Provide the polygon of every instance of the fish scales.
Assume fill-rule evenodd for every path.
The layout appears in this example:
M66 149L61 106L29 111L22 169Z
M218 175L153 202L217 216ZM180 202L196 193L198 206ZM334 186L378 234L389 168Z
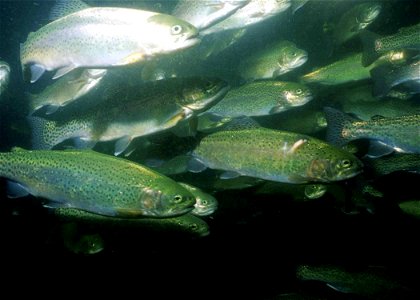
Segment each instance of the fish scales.
M46 198L63 204L63 206L73 207L100 214L108 215L129 216L169 214L177 214L177 208L172 212L164 212L163 195L166 191L173 190L169 193L184 195L185 199L181 201L178 212L185 212L192 209L194 203L192 194L170 179L145 167L126 160L90 151L35 151L18 150L8 153L0 153L0 175L21 184L32 195Z
M262 128L258 129L231 131L223 131L212 134L203 139L192 154L210 168L236 172L242 175L283 182L298 183L313 181L328 181L333 179L323 176L332 177L330 167L325 164L329 159L333 164L338 157L349 159L354 162L354 167L360 166L356 158L319 140L306 136L289 132L277 131ZM358 173L355 168L354 175ZM326 174L318 174L320 172Z
M128 64L144 60L158 54L166 53L196 44L198 40L194 38L189 40L188 39L197 35L198 31L189 23L168 15L134 9L103 7L94 7L85 9L58 19L46 25L37 31L30 34L21 49L21 62L24 69L27 65L35 64L43 70L49 71L58 69L57 78L71 70L78 67L108 67ZM40 76L32 74L32 82L36 81Z

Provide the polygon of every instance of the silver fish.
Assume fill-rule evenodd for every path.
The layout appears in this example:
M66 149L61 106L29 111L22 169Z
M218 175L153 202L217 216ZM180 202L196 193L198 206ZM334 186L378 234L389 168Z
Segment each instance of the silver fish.
M131 64L193 46L199 42L197 29L189 23L169 15L135 9L104 7L93 7L84 9L58 19L44 26L37 31L29 34L27 40L21 47L21 62L25 78L29 77L32 83L38 80L46 70L50 71L57 70L52 79L58 78L76 68L82 67L91 68L103 68Z

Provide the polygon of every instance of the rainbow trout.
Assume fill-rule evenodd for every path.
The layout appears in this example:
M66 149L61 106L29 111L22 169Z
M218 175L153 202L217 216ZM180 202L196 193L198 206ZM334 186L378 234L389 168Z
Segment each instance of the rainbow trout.
M74 69L79 67L90 68L104 68L125 65L147 60L160 55L174 52L195 45L199 42L197 29L187 22L169 15L143 10L112 7L92 7L75 12L60 18L42 27L35 32L30 33L26 41L21 47L20 58L25 79L29 78L32 83L38 80L45 71L56 71L53 79L59 78Z
M15 190L12 196L18 197L29 194L50 200L52 204L47 206L54 206L54 202L60 206L80 209L102 215L124 217L166 217L180 215L191 211L195 203L195 197L187 190L171 179L152 170L130 161L102 154L92 151L81 151L73 150L61 151L41 150L29 151L21 149L6 153L0 153L0 176L11 180L10 188Z
M320 140L304 135L290 132L268 129L262 127L238 128L232 127L227 130L221 131L209 135L203 138L192 154L194 158L189 163L191 171L198 171L204 167L227 171L222 178L232 178L236 176L249 176L269 180L290 183L327 182L347 179L356 175L361 172L362 163L353 155L330 145Z

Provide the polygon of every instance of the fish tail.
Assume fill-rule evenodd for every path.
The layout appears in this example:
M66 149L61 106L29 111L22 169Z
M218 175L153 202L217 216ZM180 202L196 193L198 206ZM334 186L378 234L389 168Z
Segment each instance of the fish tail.
M333 108L329 107L325 107L324 110L325 116L328 124L326 136L327 141L337 146L342 146L349 142L351 139L346 136L348 135L343 134L343 130L350 127L355 120L355 119Z
M375 49L375 42L380 36L372 32L365 30L363 30L360 35L361 40L363 45L362 64L365 68L371 64L379 58L380 56Z
M70 132L67 130L66 126L58 126L56 121L47 120L39 117L35 117L31 116L28 119L32 129L32 145L33 149L52 149L56 145L68 138L72 137Z

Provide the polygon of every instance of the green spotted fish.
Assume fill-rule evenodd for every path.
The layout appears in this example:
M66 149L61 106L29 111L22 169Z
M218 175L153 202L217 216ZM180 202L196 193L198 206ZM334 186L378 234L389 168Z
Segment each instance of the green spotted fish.
M139 228L153 231L183 233L194 236L201 237L206 236L210 233L208 224L204 220L189 213L174 217L164 218L126 218L112 217L90 213L82 210L71 208L58 208L53 210L53 214L63 221L70 222L84 223L92 225L103 226L109 226L115 228Z
M191 211L195 203L195 198L191 193L171 179L145 167L127 160L90 151L81 151L73 150L61 151L41 150L29 151L17 148L14 152L0 153L0 176L13 181L9 184L11 195L17 197L29 194L47 199L51 201L47 206L58 206L76 208L102 215L124 217L166 217L180 215Z
M172 16L154 12L135 9L111 7L90 7L64 16L42 27L35 32L29 34L28 38L21 47L20 57L25 79L30 78L30 82L35 82L42 76L45 71L56 71L53 79L58 78L76 68L105 68L130 64L147 60L163 54L171 53L195 45L199 42L197 29L187 22Z
M93 147L96 143L115 140L115 155L120 154L126 150L134 138L162 131L173 127L181 121L189 118L221 99L227 92L229 88L226 82L216 78L189 77L191 78L173 78L151 82L140 85L121 84L110 98L91 108L71 113L64 113L52 120L35 117L30 118L33 131L33 148L38 149L51 149L56 145L68 139L75 139L81 148Z
M192 153L193 158L189 163L190 171L199 171L206 167L227 171L221 178L232 178L236 176L249 176L269 180L288 183L327 182L342 180L352 177L361 172L362 163L353 155L330 145L320 140L301 134L264 128L249 123L246 127L233 125L226 130L217 132L204 137Z

